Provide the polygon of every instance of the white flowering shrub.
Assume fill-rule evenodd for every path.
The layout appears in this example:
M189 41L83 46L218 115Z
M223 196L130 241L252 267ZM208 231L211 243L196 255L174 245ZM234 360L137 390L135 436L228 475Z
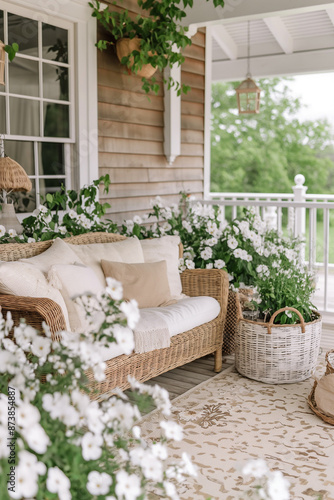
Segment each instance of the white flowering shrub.
M130 328L134 327L139 317L137 303L123 301L121 284L109 279L106 291L97 297L85 296L79 299L87 310L87 332L83 335L63 332L61 341L53 341L49 329L44 326L44 336L23 322L9 335L13 325L10 314L6 321L0 316L0 482L1 500L13 499L48 500L90 499L103 500L140 500L145 498L148 490L154 488L161 498L178 499L177 483L183 481L187 475L196 475L195 471L187 455L183 455L177 464L168 459L167 441L182 439L182 428L173 421L166 420L161 423L161 440L152 443L144 440L136 423L140 416L140 405L153 400L165 416L170 415L170 404L167 391L158 387L145 386L132 379L131 383L139 403L134 405L123 392L98 402L90 399L86 371L91 370L97 383L105 379L105 364L103 360L103 349L112 342L122 344L124 352L130 352L134 346Z
M98 193L99 185L103 183L105 192L108 192L110 182L109 175L101 177L90 184L82 187L79 192L72 190L66 190L63 186L60 191L53 194L47 194L45 198L44 203L34 210L32 215L23 219L22 224L24 228L22 235L17 235L15 230L0 225L0 243L14 242L26 242L43 241L53 239L57 237L62 238L85 233L101 231L116 232L118 226L109 220L104 221L100 218L105 215L106 211L110 206L108 203L102 204L98 202Z
M256 299L250 304L253 310L259 310L260 317L268 321L275 311L286 306L293 307L299 310L307 322L312 318L315 307L311 302L311 297L314 291L314 281L313 276L300 261L300 249L301 241L292 237L286 238L272 230L268 230L260 216L252 209L244 209L244 216L227 223L219 206L204 205L200 203L190 204L187 196L182 193L179 205L168 207L164 206L160 196L153 201L153 212L142 218L137 217L124 223L122 227L122 233L128 236L136 235L140 238L157 237L165 235L179 235L183 245L183 257L180 261L180 271L197 268L216 269L225 269L228 273L232 289L247 287L256 288ZM276 317L275 323L286 324L300 322L296 314L287 312ZM151 219L155 221L148 226Z

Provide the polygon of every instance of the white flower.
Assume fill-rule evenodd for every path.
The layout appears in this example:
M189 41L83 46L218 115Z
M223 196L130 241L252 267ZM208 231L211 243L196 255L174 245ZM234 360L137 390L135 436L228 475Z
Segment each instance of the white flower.
M137 224L142 224L142 219L139 215L135 215L133 218L133 222Z
M29 237L27 241L29 243L31 243L36 242L35 238L31 237Z
M50 443L50 440L48 436L41 425L35 424L34 426L27 428L22 429L22 434L28 445L31 449L37 453L42 454L46 452L47 448Z
M185 262L184 262L187 269L195 269L195 264L193 260L187 259L186 258Z
M8 491L11 497L15 499L28 498L35 497L38 491L38 475L32 472L30 468L20 464L15 468L15 484L14 491L10 490Z
M29 403L21 403L17 410L16 420L18 425L22 428L32 427L40 421L40 415L39 411L36 407Z
M0 225L0 237L4 236L6 232L6 231L5 227L2 225Z
M168 456L168 453L167 448L164 444L157 442L159 443L154 443L151 447L152 452L154 456L161 460L166 460Z
M155 456L151 453L147 453L146 456L141 465L142 469L142 471L146 479L151 480L156 482L161 481L162 481L163 475L163 464L161 461L157 460Z
M33 474L40 475L44 475L46 472L46 467L44 463L38 461L37 457L33 454L25 450L23 450L19 452L19 466L23 466L29 469L32 475Z
M164 431L167 439L171 439L177 441L181 441L183 438L183 430L181 426L175 422L171 421L161 421L160 424L161 427Z
M225 265L225 261L221 259L218 259L214 261L214 266L216 269L220 269L224 268L226 264Z
M7 458L9 455L10 450L8 446L7 447L8 441L7 442L8 435L8 430L6 427L2 426L0 426L0 459L3 458Z
M290 500L289 488L290 484L288 480L284 477L281 471L275 471L270 474L268 480L267 487L270 500Z
M114 300L121 300L123 296L123 289L122 284L118 281L110 277L107 277L106 280L107 284L106 293Z
M165 488L166 495L172 499L173 500L179 500L179 497L177 493L176 488L174 484L168 481L164 481L163 484L164 490Z
M209 263L207 264L206 265L206 269L213 269L213 263Z
M88 432L83 436L81 444L82 448L82 453L83 457L86 461L93 460L100 458L102 451L101 447L103 443L103 439L101 435L97 435L90 432Z
M251 476L255 478L261 478L266 475L269 471L269 469L266 463L263 459L257 459L253 460L250 460L243 466L242 470L242 474L246 476Z
M32 353L41 358L46 358L49 353L50 353L51 349L51 345L52 341L49 339L44 337L38 336L32 341L31 349Z
M93 495L106 495L108 492L112 483L112 479L110 475L104 472L100 473L96 471L91 471L88 475L88 482L86 486L88 491Z
M194 465L191 461L187 453L185 452L182 453L183 468L185 473L193 477L197 477L197 471Z
M200 255L203 260L207 260L211 258L212 256L212 248L210 247L205 247L205 249L201 251Z
M73 219L77 218L77 214L78 215L76 211L72 209L70 209L67 213L70 218Z
M128 324L129 328L134 329L139 319L140 315L137 301L134 299L129 300L131 301L126 302L122 302L120 306L121 311L123 312L127 319Z
M13 238L14 237L18 234L17 233L15 229L9 229L8 234L9 232L9 236Z
M189 233L193 231L192 230L191 224L187 221L183 220L182 223L182 227L188 231Z
M57 467L52 467L48 469L48 474L46 484L47 489L52 493L57 493L61 499L62 493L69 491L71 484L69 478Z
M134 336L132 330L126 327L124 327L118 324L115 324L113 328L113 334L116 340L118 345L121 346L124 354L131 354L134 349L135 346L134 341Z
M227 240L227 244L229 248L233 250L237 248L238 247L238 243L236 239L236 238L232 237L234 236L229 236Z
M128 474L126 471L122 470L116 473L116 486L115 491L118 498L122 498L124 500L135 500L141 495L140 479L137 475L133 474Z

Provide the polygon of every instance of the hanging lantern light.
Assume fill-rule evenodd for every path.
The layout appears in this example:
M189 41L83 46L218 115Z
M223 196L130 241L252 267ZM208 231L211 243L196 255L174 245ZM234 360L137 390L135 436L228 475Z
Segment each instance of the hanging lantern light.
M236 89L237 101L239 114L258 114L260 106L260 97L261 89L256 85L255 81L251 78L250 69L250 21L248 21L248 28L247 69L247 73L246 78Z

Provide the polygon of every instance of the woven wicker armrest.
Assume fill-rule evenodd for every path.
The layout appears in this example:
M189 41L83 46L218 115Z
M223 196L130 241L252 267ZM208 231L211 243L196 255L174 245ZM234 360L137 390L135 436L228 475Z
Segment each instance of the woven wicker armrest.
M7 311L10 311L15 325L19 324L20 319L24 318L28 324L38 330L42 330L42 323L45 322L50 328L53 335L53 339L57 339L60 337L56 333L63 330L66 330L65 320L60 306L52 300L47 298L37 298L16 296L0 294L0 304L3 316L6 317Z
M209 296L215 298L220 303L221 309L219 317L223 323L226 317L228 295L229 289L229 282L227 273L225 271L216 269L196 269L192 270L186 270L181 274L182 292L189 296Z

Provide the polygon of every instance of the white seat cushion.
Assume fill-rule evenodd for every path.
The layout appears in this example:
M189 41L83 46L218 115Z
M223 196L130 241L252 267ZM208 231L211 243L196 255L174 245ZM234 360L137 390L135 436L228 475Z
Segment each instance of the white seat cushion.
M219 303L215 298L204 296L192 297L182 299L175 303L164 307L152 308L146 309L146 310L153 311L167 323L170 334L171 337L189 330L206 323L214 319L219 315L220 309ZM141 315L145 314L145 309L141 309Z
M144 308L140 310L141 317L145 317L145 311L154 312L159 317L166 322L171 337L189 330L213 320L219 315L220 309L219 301L211 297L202 296L200 297L191 297L179 300L178 302L168 306L152 308ZM121 354L121 348L113 343L110 347L105 349L105 353L104 362Z

